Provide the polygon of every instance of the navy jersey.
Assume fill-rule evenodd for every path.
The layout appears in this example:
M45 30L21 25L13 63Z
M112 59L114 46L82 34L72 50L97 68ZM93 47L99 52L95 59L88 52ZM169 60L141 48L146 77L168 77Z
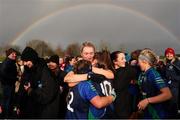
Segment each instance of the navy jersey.
M91 81L82 81L77 85L70 89L68 96L67 103L67 109L66 118L69 119L88 119L88 116L92 118L100 118L102 115L104 111L100 109L95 108L90 102L91 99L98 95L98 92L97 94L96 90L92 84Z
M95 81L97 80L93 80L93 82L92 82L97 91L100 96L109 96L111 94L112 86L112 80L105 79L97 82ZM113 113L114 109L113 104L110 104L110 105L104 108L104 113L102 117L104 119L113 118L114 116L114 111ZM95 78L98 79L98 78L99 77Z
M156 96L160 94L160 89L167 87L167 86L164 81L161 77L159 73L153 68L148 69L146 72L140 74L138 81L140 86L143 98L146 98ZM163 106L163 101L162 103L150 104L149 104L145 110L145 116L143 117L148 118L156 118L156 119L160 118L164 118L166 113L165 114L165 110Z

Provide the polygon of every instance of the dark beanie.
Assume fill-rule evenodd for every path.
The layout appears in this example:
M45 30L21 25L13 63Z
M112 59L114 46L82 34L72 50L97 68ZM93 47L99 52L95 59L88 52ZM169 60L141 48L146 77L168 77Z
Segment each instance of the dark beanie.
M39 57L38 58L38 54L35 50L30 47L26 47L23 51L21 55L21 59L24 61L29 61L36 62L37 61Z
M57 55L52 55L49 59L48 61L51 62L53 62L57 64L58 66L59 64L59 56Z
M6 51L6 56L8 56L13 52L17 53L17 51L15 49L11 48L7 50Z

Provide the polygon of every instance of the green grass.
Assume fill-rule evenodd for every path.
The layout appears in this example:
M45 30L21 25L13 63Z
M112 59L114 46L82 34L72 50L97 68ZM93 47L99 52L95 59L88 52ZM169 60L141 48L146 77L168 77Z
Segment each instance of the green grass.
M4 56L0 56L0 62L1 62L6 58Z

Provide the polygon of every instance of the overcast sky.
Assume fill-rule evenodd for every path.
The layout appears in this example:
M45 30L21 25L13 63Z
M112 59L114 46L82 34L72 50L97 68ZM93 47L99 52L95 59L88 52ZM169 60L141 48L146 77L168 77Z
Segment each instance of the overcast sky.
M178 0L111 0L113 1L105 0L0 0L0 39L1 43L12 43L24 47L26 42L30 40L35 39L45 40L53 46L59 45L65 48L69 44L75 42L81 43L86 40L94 42L98 46L102 39L113 50L117 50L121 47L125 47L129 52L136 49L148 47L154 49L157 53L163 54L165 47L174 47L177 52L180 53L180 1Z

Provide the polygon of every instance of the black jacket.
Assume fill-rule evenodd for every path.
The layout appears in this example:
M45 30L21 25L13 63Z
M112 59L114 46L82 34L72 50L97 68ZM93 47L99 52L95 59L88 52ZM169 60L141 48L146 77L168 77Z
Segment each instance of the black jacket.
M20 98L18 98L19 103L20 107L23 111L23 117L26 118L56 118L58 117L59 105L59 96L58 91L59 89L57 81L54 79L49 70L44 60L41 60L34 65L32 69L25 69L25 71L23 77L22 82L19 93L18 93ZM30 82L31 86L31 90L30 91L27 95L27 93L24 89L24 85L26 82L26 81Z
M132 101L130 93L128 90L130 83L130 81L135 79L135 71L129 66L124 67L126 68L121 68L117 69L115 74L115 78L113 82L115 90L117 96L114 102L115 113L117 118L128 118L130 116L131 112L131 105L132 107L131 99Z
M59 89L60 100L59 103L59 114L58 118L63 119L65 118L66 108L67 104L66 103L66 99L69 89L68 85L66 85L68 84L64 82L64 78L67 73L59 69L55 72L57 73L53 73L52 71L52 75L53 75L55 80L57 80L58 84L58 86L63 88L63 90L61 89Z
M178 88L180 83L180 60L179 60L176 58L174 62L170 63L171 62L167 63L166 64L166 68L165 66L166 70L165 68L166 72L166 79L167 81L171 80L171 82L170 87L174 87Z
M0 71L1 83L4 85L8 85L12 86L16 84L15 83L17 79L17 74L18 74L16 65L16 61L14 60L12 60L8 58L7 58L2 62L4 63L1 63Z

